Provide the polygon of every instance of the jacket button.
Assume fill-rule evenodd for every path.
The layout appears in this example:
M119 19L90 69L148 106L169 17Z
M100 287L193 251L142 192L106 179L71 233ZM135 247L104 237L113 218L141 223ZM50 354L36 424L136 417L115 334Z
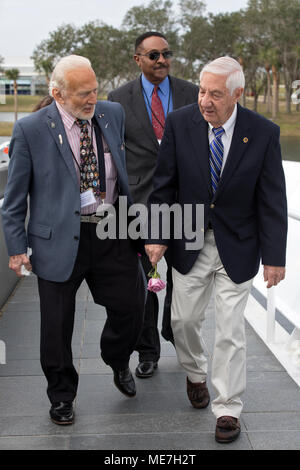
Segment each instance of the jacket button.
M214 209L215 207L214 203L213 205L212 203L210 206L211 209Z
M75 235L74 238L74 240L79 240L79 237Z
M80 212L79 211L75 211L75 215L78 215L76 216L80 215Z

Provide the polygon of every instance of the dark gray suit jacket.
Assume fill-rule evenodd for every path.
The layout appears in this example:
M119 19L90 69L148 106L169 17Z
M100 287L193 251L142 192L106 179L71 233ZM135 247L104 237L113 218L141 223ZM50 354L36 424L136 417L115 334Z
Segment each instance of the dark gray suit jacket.
M125 133L126 163L131 194L134 202L137 202L146 204L153 187L153 176L157 161L157 157L159 146L150 121L142 91L140 77L132 81L109 93L108 98L111 101L115 101L121 103L125 111ZM193 103L197 102L198 96L198 87L192 83L170 76L173 105L174 110Z

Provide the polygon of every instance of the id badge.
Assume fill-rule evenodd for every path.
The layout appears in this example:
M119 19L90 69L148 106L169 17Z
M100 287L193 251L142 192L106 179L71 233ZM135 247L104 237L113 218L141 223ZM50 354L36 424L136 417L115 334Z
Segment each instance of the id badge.
M81 208L85 207L89 205L97 203L92 189L90 189L86 191L81 193L80 194Z

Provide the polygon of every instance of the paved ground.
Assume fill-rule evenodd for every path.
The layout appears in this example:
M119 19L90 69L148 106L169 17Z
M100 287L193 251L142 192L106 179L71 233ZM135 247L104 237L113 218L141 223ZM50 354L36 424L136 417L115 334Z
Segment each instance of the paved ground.
M3 309L0 319L0 339L6 342L7 365L0 365L0 449L104 449L109 451L126 450L223 450L300 449L300 390L250 327L247 326L248 353L247 358L248 381L244 401L245 405L241 419L242 429L241 437L235 443L228 445L217 444L214 439L215 420L210 409L198 410L192 408L186 396L185 385L185 374L177 363L175 352L171 344L162 341L162 355L156 375L149 379L136 379L137 395L133 400L125 397L114 387L111 370L99 358L99 335L105 320L105 310L93 303L87 287L83 284L78 293L74 337L74 356L80 375L79 389L75 407L77 420L73 426L61 427L51 423L48 417L49 403L45 392L46 384L39 364L39 304L35 276L23 279ZM208 356L212 352L214 323L212 306L209 307L205 327L205 343ZM135 369L138 355L134 354L131 361L131 370ZM207 382L212 395L211 384Z

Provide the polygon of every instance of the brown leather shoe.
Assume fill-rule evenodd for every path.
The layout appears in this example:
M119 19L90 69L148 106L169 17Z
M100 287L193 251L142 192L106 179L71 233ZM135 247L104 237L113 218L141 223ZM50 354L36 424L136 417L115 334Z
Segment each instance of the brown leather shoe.
M220 443L228 443L232 442L237 439L240 433L240 423L238 419L230 416L223 416L217 419L215 437L216 441Z
M198 409L206 408L208 405L210 401L210 397L206 384L206 382L200 383L191 383L187 377L187 394L192 406Z

